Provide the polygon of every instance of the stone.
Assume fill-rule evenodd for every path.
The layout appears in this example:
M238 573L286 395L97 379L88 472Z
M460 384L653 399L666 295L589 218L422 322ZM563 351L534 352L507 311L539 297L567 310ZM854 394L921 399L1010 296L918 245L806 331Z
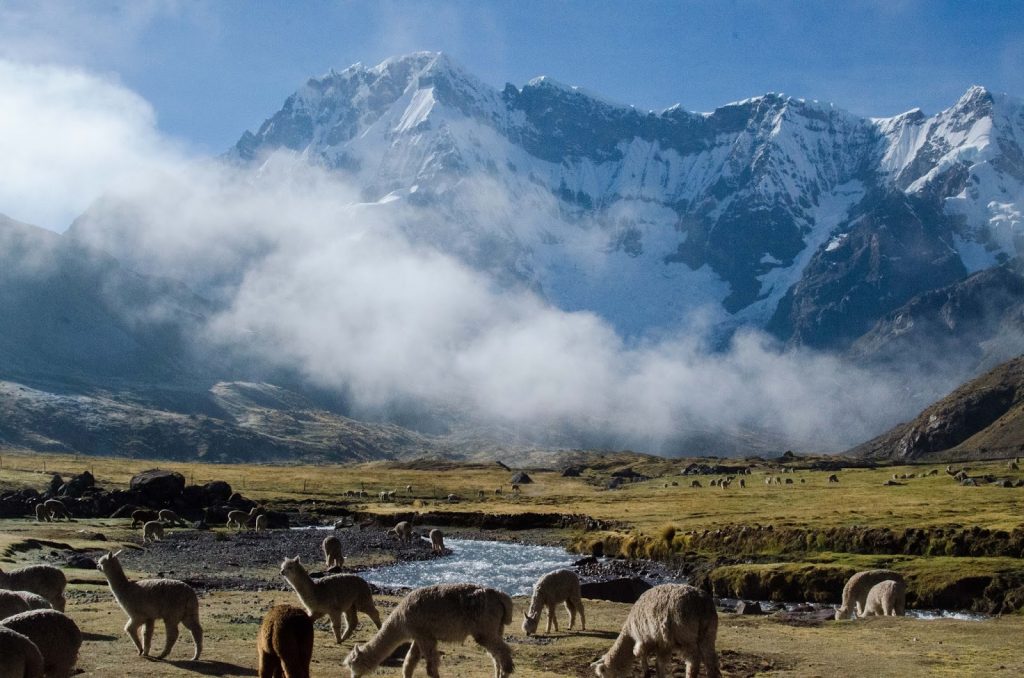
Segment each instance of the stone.
M642 579L635 577L627 577L604 581L588 582L581 585L581 596L585 598L624 603L635 603L641 594L653 587Z
M186 483L183 475L177 472L157 469L151 469L140 473L133 476L130 482L130 489L139 491L147 500L158 502L168 502L181 495Z
M758 602L744 601L740 601L736 609L736 614L741 615L762 615L765 613Z

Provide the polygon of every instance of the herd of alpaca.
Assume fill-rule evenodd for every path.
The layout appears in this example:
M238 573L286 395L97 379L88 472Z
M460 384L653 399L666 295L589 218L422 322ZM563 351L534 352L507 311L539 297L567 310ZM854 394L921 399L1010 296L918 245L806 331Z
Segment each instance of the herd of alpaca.
M296 594L302 606L276 605L263 618L256 643L260 678L309 678L314 644L313 622L327 615L338 645L346 641L358 627L358 612L370 617L378 631L368 642L353 647L343 662L353 678L372 673L404 643L409 643L402 667L403 678L410 678L422 659L431 678L439 677L440 643L460 643L470 637L492 657L495 678L506 678L514 672L512 652L503 635L513 618L513 600L500 590L475 584L440 584L412 590L382 621L368 583L357 575L333 573L313 579L297 557L284 559L280 572ZM597 677L606 678L630 676L638 660L645 676L649 659L653 654L658 678L667 678L673 653L682 656L687 678L697 677L702 667L709 678L721 676L715 648L719 617L711 594L686 584L663 584L644 592L632 607L617 637L607 652L590 666ZM49 565L32 565L0 574L0 678L65 678L73 674L83 636L74 621L64 613L66 578L62 571ZM190 585L174 579L129 580L120 564L118 551L100 557L96 566L105 577L115 600L128 617L124 630L141 656L149 656L156 620L163 621L166 641L157 659L167 657L175 645L181 624L190 631L194 646L193 661L198 661L204 647L198 597ZM896 571L879 569L856 573L846 584L834 618L904 615L907 583ZM556 608L564 604L569 616L568 630L587 630L579 578L573 571L564 569L545 574L536 582L521 626L527 637L537 633L542 613L547 612L547 633L559 631ZM149 513L132 518L143 521L144 540L163 538L163 526L182 522L175 513L162 510L154 521ZM336 571L344 565L341 539L328 535L321 544L327 569ZM263 514L257 510L249 512L235 511L228 515L229 527L255 523L258 531ZM415 535L410 522L401 522L387 532L408 543ZM433 528L428 538L434 552L445 552L443 532ZM66 511L40 504L47 518L68 517Z

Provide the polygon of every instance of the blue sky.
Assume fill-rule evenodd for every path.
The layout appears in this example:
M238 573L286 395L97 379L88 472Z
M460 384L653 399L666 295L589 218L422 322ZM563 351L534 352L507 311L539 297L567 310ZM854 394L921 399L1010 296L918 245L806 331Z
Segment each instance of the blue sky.
M279 108L285 97L308 77L358 62L373 64L389 56L422 49L445 51L484 81L498 87L544 74L646 110L680 103L689 110L709 110L726 102L771 91L830 101L861 115L889 115L918 106L932 113L951 104L971 83L1024 96L1024 2L956 2L899 0L823 2L721 0L717 2L539 2L347 2L339 1L187 2L180 0L137 0L127 3L0 0L0 57L26 62L72 65L116 79L153 104L160 129L204 152L218 153Z

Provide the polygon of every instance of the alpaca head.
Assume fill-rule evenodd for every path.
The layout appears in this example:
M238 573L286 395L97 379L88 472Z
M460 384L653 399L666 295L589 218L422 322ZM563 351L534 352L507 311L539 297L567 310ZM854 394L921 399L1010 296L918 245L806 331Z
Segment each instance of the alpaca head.
M527 636L531 636L532 634L536 633L538 626L541 613L538 611L535 615L531 616L527 613L523 611L523 618L522 629Z
M114 569L121 569L118 557L122 551L120 550L116 552L108 551L108 553L100 557L97 562L97 569L105 574Z
M595 676L599 678L615 678L616 675L610 666L606 661L606 658L602 656L600 659L591 663L591 667L594 671Z
M356 678L372 671L375 667L370 665L369 658L364 654L364 649L357 645L355 645L342 664L350 670L351 678Z
M848 619L852 617L852 608L848 607L846 605L836 608L835 615L835 620L841 620Z
M297 574L305 571L298 556L291 558L285 558L282 563L280 572L286 579L290 579Z

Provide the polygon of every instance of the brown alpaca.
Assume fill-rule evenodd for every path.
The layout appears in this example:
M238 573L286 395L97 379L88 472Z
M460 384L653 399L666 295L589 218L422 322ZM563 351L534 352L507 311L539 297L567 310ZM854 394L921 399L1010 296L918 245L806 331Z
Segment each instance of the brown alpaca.
M264 617L259 631L257 647L260 678L309 678L314 639L312 621L303 609L295 606L282 604L272 608Z

